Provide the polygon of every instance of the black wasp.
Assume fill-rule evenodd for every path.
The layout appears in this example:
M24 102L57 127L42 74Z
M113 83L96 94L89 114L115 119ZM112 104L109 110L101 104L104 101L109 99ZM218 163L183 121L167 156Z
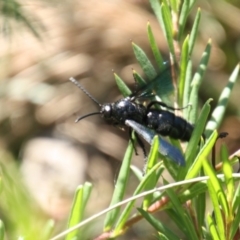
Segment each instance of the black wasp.
M101 104L81 86L82 85L73 78L68 79L79 87L82 91L100 107L100 111L87 114L78 118L76 122L90 116L100 114L108 123L119 127L123 127L127 126L130 127L130 134L132 129L139 135L143 137L150 145L156 133L157 133L163 136L167 136L184 141L189 141L193 130L193 126L182 118L169 111L155 108L156 104L157 105L173 110L177 109L167 106L165 103L157 101L152 101L146 106L135 101L142 96L146 95L143 90L124 98L112 103ZM160 145L159 150L160 153L165 156L181 165L185 164L184 158L179 150L159 136ZM146 152L143 144L140 138L137 135L137 140L143 151L146 158Z

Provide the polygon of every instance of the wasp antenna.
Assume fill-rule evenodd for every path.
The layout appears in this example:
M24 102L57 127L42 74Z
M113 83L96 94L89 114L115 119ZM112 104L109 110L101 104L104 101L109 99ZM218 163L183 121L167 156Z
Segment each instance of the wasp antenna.
M93 100L91 101L94 101L98 106L102 106L101 105L87 90L74 78L72 77L68 79L73 83L79 88L91 99Z
M75 124L76 123L85 118L90 116L95 115L101 114L101 112L94 112L89 114L88 114L80 117L75 120Z

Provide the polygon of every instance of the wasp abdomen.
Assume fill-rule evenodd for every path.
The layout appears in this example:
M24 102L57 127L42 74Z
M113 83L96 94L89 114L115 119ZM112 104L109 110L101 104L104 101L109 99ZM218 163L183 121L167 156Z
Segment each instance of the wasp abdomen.
M168 111L163 110L159 109L150 109L146 115L145 123L147 127L148 127L154 130L159 134L163 135L164 136L169 136L175 139L179 139L183 141L189 141L190 138L193 130L193 126L181 117L175 116L175 114Z

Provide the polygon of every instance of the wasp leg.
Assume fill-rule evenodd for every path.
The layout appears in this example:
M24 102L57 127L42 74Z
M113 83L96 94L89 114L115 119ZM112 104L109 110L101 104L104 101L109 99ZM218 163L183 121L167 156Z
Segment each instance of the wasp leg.
M137 133L135 133L136 138L138 143L142 150L144 155L144 162L143 173L142 171L143 177L146 173L147 163L147 154L144 144L141 139Z
M135 132L136 139L139 145L143 152L144 158L145 159L147 158L147 154L144 144L137 133ZM132 130L133 129L129 128L129 134L130 140L134 147L135 154L138 155L136 147L134 143L134 141L132 137Z
M135 155L139 155L138 154L134 141L132 137L132 130L133 129L129 128L129 137L134 149Z
M171 107L166 104L162 102L156 101L151 101L147 106L147 111L154 105L156 104L172 110L181 110L186 108L190 105L185 106L187 107L177 108Z
M142 150L144 155L144 159L147 159L147 155L146 150L144 144L137 133L135 133L136 138L138 143Z
M220 133L219 133L217 138L212 149L212 165L215 169L216 163L216 144L218 140L219 139L220 139L224 138L228 136L228 133L226 132L222 132Z
M143 175L145 175L146 171L147 155L147 153L143 142L137 133L135 132L136 139L139 145L143 152L144 158L144 162ZM134 141L132 137L132 131L133 131L130 127L129 129L129 133L130 141L132 142L134 149L136 155L138 155L136 147L134 143Z

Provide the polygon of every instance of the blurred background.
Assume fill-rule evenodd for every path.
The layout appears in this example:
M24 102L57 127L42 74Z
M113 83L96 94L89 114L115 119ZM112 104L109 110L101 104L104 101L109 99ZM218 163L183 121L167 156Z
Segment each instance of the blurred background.
M167 45L160 28L147 0L125 0L111 1L83 0L61 1L27 0L23 1L13 0L0 0L0 25L1 29L0 46L0 158L4 174L8 173L10 180L9 187L19 184L26 187L21 194L29 199L20 206L34 212L32 218L20 211L17 215L27 217L30 221L43 219L43 222L50 218L56 220L59 232L65 225L76 187L86 181L93 182L94 188L86 212L88 216L93 214L108 206L114 186L114 180L118 172L127 144L128 134L108 125L98 116L89 117L75 125L74 120L79 116L98 110L97 106L74 85L67 80L73 75L100 103L113 102L121 97L114 80L112 69L131 87L134 87L132 68L140 71L131 47L132 41L142 47L151 60L152 56L148 41L146 27L149 20L161 50L167 61L168 57ZM210 1L198 0L191 13L187 25L190 31L198 6L202 9L202 17L192 60L196 69L207 42L211 37L213 43L212 52L208 70L200 93L202 104L209 98L213 98L213 108L216 103L219 95L240 58L240 1L208 0ZM226 116L220 130L229 132L229 136L225 139L231 154L239 149L240 138L239 117L239 97L240 85L238 82L232 95ZM20 232L21 227L16 222L16 215L10 213L19 200L19 196L12 196L12 203L6 200L9 196L0 205L1 218L11 225L14 232ZM137 227L131 231L131 239L146 239L151 232L146 231L146 226ZM140 156L134 157L134 164L143 168L143 158L139 149ZM89 236L95 236L103 230L101 221L94 229ZM135 187L129 186L129 193Z

